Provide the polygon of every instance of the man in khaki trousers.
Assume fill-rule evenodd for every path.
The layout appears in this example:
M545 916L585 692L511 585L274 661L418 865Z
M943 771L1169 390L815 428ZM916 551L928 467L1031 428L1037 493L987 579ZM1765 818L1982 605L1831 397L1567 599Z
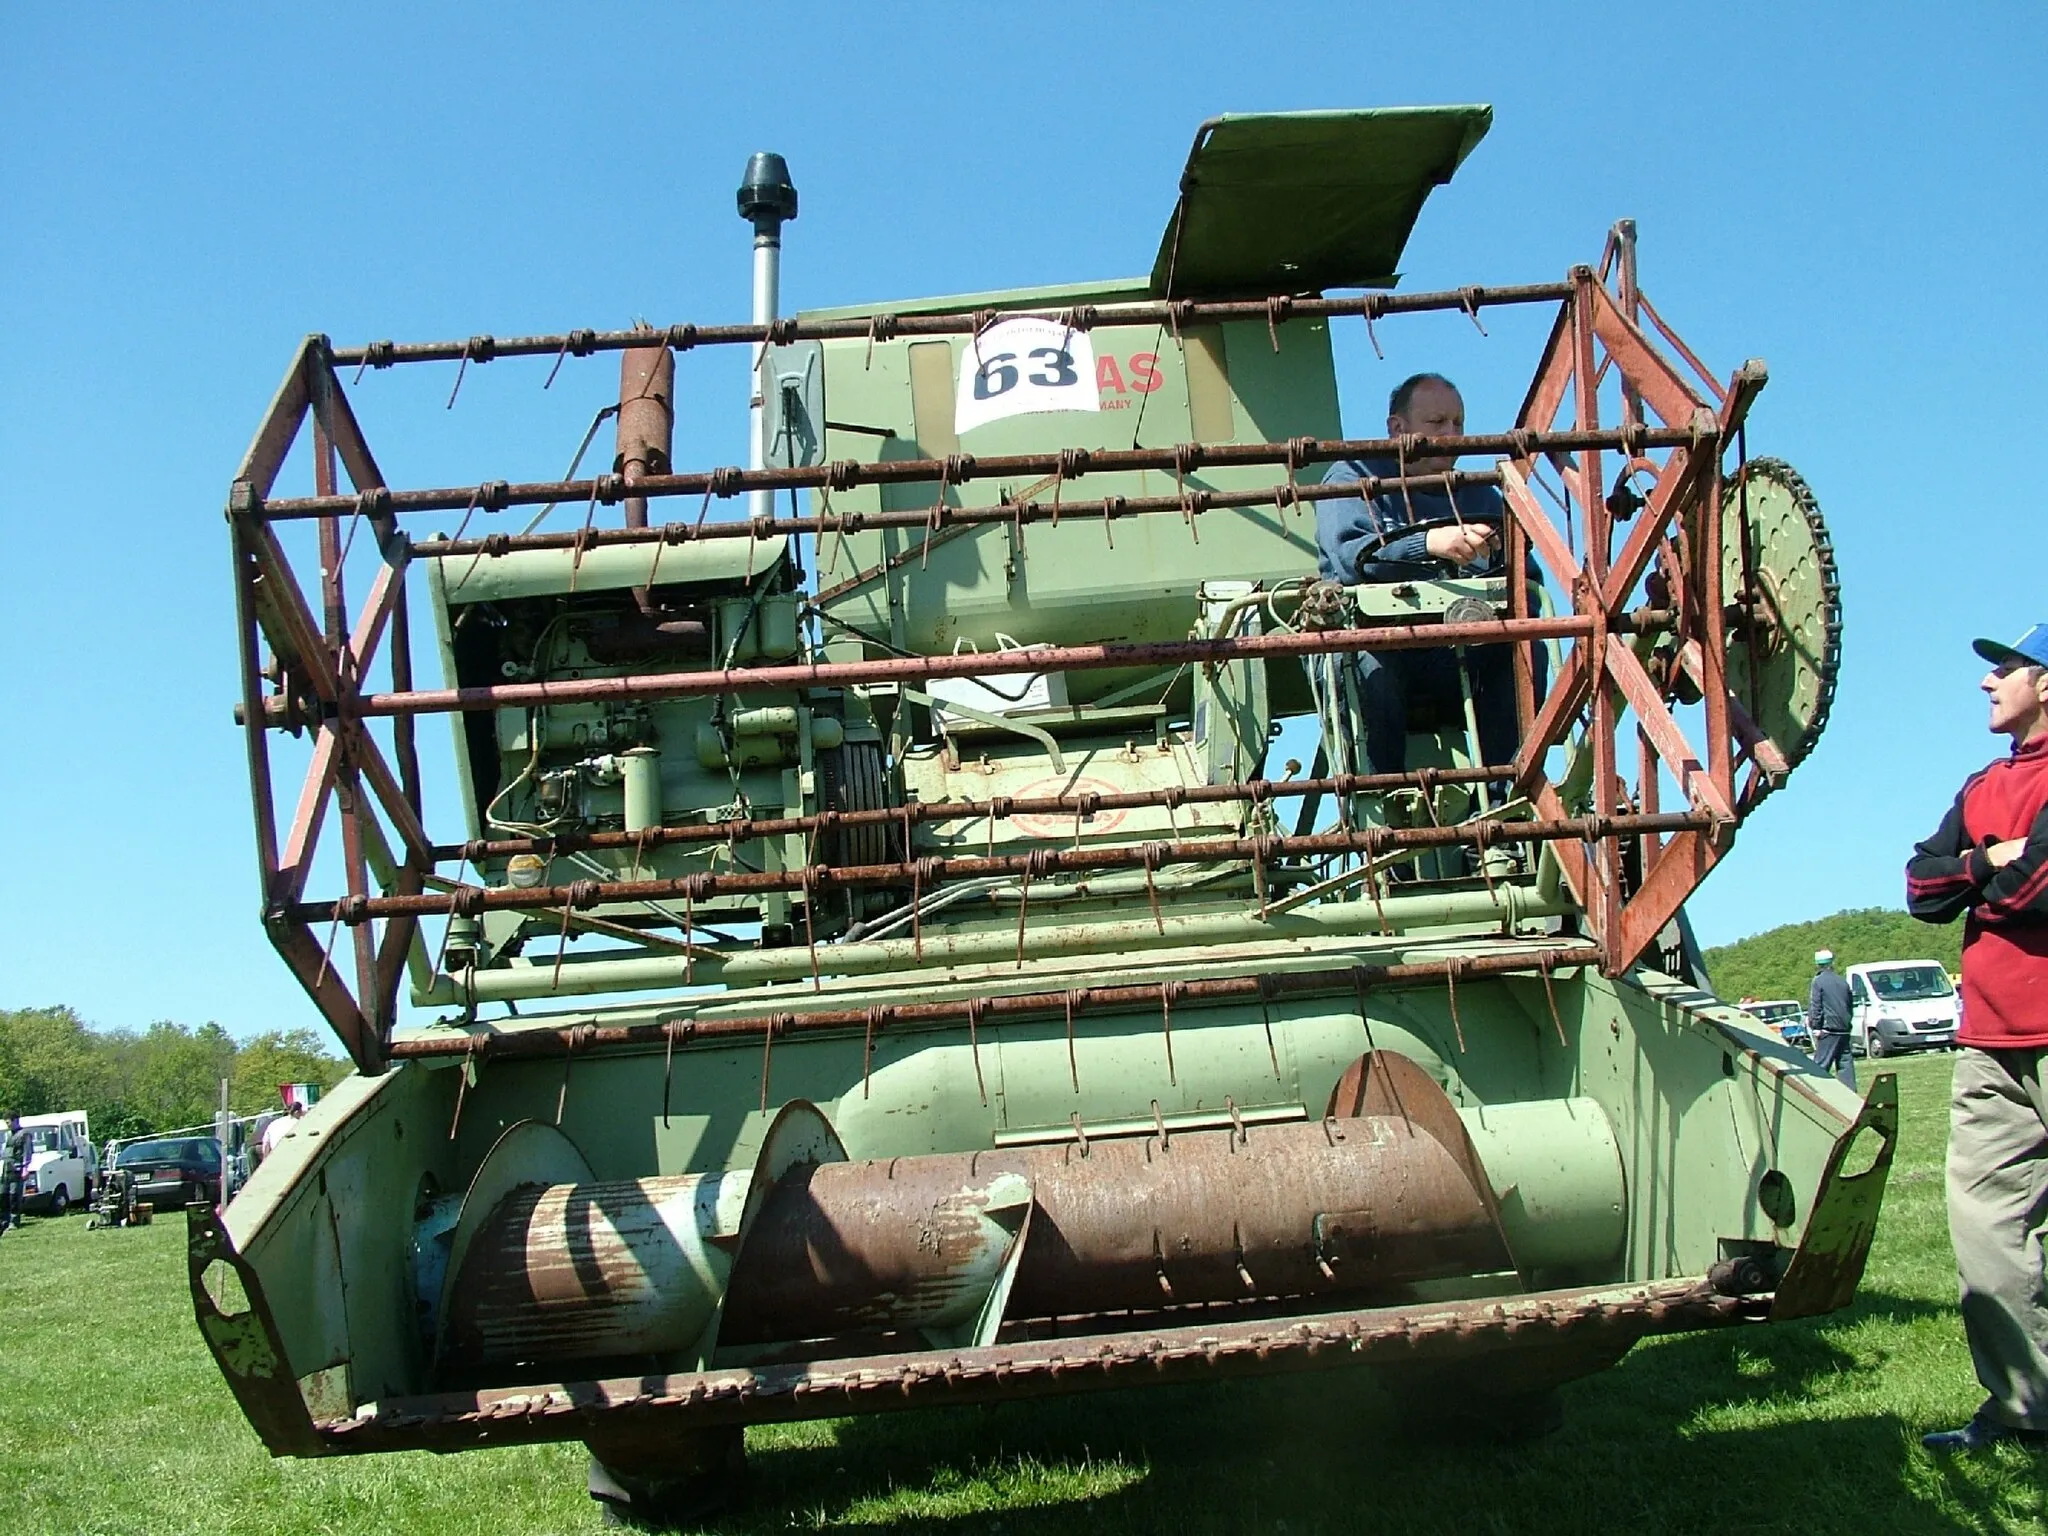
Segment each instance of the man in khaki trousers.
M1974 647L1994 668L1980 683L1989 699L1989 729L2012 738L2012 752L1968 780L1935 835L1918 845L1907 869L1908 907L1915 917L1941 923L1967 913L1962 956L1963 1024L1953 1082L1947 1188L1950 1225L1960 1278L1962 1315L1978 1378L1989 1396L1968 1425L1923 1436L1923 1444L1936 1452L1973 1451L2003 1441L2048 1449L2048 1274L2044 1274L2044 1233L2048 1233L2048 998L2048 625L2037 625L2012 646L1980 639Z

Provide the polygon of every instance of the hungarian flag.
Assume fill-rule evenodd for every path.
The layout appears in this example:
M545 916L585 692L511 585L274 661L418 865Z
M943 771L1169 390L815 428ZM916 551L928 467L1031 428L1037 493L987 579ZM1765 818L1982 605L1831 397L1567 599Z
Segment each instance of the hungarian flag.
M280 1097L287 1109L310 1109L320 1096L320 1088L318 1084L302 1082L279 1084Z

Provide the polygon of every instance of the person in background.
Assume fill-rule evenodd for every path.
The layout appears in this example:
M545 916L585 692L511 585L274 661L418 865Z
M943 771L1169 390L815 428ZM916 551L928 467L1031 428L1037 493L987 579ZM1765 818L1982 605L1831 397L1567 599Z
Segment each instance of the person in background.
M297 1121L305 1112L305 1105L294 1102L287 1113L277 1115L265 1125L259 1140L260 1159L267 1160L280 1141L297 1129Z
M1952 1086L1947 1199L1964 1328L1986 1400L1966 1426L1923 1436L1923 1445L1940 1452L1975 1451L2004 1441L2048 1449L2048 1277L2044 1277L2044 1238L2048 1238L2048 969L2048 625L2037 625L2011 646L1979 639L1973 648L1993 667L1979 685L1989 699L1988 729L2011 739L2010 753L1967 780L1934 835L1917 845L1906 871L1908 911L1925 922L1946 923L1965 915L1961 965L1964 1006Z
M5 1118L5 1130L0 1132L0 1233L10 1226L20 1228L23 1223L23 1184L30 1156L29 1134L21 1128L18 1114L10 1111Z
M1809 1032L1814 1042L1814 1064L1817 1071L1832 1072L1846 1087L1856 1088L1853 1057L1850 1048L1851 994L1847 984L1834 968L1835 957L1830 949L1820 949L1813 955L1817 971L1810 989L1807 1010Z

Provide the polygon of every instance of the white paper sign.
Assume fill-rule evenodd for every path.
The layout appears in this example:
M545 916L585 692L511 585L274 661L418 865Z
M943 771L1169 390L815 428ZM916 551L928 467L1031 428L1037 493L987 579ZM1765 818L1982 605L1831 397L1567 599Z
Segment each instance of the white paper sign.
M993 421L1025 413L1100 410L1094 354L1088 334L1048 318L1018 317L998 322L967 342L960 353L954 429L959 434Z

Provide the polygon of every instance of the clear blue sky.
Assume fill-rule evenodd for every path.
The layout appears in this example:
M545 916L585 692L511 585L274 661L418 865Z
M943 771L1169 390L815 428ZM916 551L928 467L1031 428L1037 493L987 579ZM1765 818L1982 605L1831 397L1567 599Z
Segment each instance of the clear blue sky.
M2028 4L1678 7L1064 5L669 6L360 4L345 6L7 6L0 18L0 784L9 876L0 883L0 1007L69 1003L103 1027L217 1019L239 1033L315 1021L259 932L243 761L228 709L236 684L222 504L229 476L300 336L425 338L745 316L748 242L732 194L749 151L783 151L803 197L787 246L789 307L1126 274L1148 268L1195 125L1219 111L1491 101L1495 130L1424 214L1404 264L1410 287L1544 280L1594 256L1613 217L1640 220L1645 288L1719 372L1754 354L1772 366L1750 444L1793 460L1815 486L1838 542L1847 602L1847 659L1835 721L1812 761L1749 823L1692 908L1707 943L1851 906L1897 903L1908 844L1932 828L1962 775L1992 755L1967 640L2048 619L2042 513L2032 504L2048 398L2041 303L2044 10ZM617 372L592 361L543 394L530 364L475 369L447 412L448 371L365 380L358 406L394 484L558 474ZM1441 367L1464 384L1474 428L1509 421L1541 338L1503 322L1484 343L1461 321L1383 327L1384 365L1347 325L1339 341L1348 428L1376 431L1388 382L1415 367ZM745 417L732 360L696 359L683 376L705 413L685 430L678 460L737 462Z

